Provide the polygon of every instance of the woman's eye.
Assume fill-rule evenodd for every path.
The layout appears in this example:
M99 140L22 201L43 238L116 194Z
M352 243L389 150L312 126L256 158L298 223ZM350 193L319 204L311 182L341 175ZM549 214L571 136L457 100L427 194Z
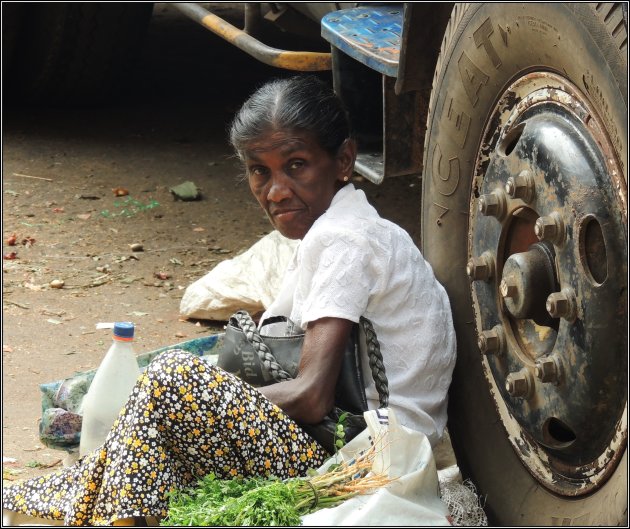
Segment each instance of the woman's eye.
M265 176L265 169L262 167L250 167L249 172L250 176L261 177Z
M304 161L300 160L295 160L291 162L289 166L291 170L296 170L304 166Z

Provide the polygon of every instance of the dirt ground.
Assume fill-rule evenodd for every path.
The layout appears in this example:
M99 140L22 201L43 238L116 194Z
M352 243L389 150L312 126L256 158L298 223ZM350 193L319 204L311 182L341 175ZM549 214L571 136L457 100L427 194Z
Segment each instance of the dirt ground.
M110 345L110 331L94 329L97 322L130 320L136 323L136 353L141 353L221 329L223 322L187 321L179 316L179 304L185 288L223 260L236 256L270 231L270 225L239 175L241 171L227 144L225 131L230 118L246 96L265 79L288 74L260 64L169 8L157 4L137 69L122 99L107 107L80 109L3 108L3 391L2 454L17 461L4 465L3 477L9 481L46 473L59 463L66 453L45 448L38 438L38 420L41 415L39 384L56 380L96 367ZM419 180L401 177L376 186L367 182L357 182L383 216L400 224L419 242ZM201 201L176 201L169 188L190 180L202 190ZM115 188L128 189L128 195L115 197ZM141 244L144 251L132 251L131 244ZM52 288L52 281L63 281L63 288ZM14 234L16 246L7 245Z

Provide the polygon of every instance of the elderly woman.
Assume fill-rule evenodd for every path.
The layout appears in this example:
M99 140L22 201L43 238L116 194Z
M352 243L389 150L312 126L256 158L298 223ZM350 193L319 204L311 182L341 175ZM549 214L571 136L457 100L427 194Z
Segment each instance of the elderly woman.
M299 426L318 423L334 406L335 385L340 372L342 355L354 324L363 316L371 321L377 335L389 383L389 402L402 424L425 433L433 445L440 439L446 424L447 393L455 358L455 340L448 297L405 230L381 218L362 193L349 182L356 156L356 143L351 137L347 116L337 96L315 77L296 77L267 83L247 100L231 125L230 140L244 164L250 188L273 225L283 236L301 240L277 298L264 316L283 315L305 332L298 377L257 389L185 352L173 350L155 359L140 378L102 447L70 467L44 478L36 478L4 490L4 508L40 517L62 519L68 525L112 525L137 516L163 518L167 512L167 492L191 485L200 476L213 471L220 478L257 475L296 476L320 465L329 454ZM370 409L378 407L378 395L373 381L364 388Z

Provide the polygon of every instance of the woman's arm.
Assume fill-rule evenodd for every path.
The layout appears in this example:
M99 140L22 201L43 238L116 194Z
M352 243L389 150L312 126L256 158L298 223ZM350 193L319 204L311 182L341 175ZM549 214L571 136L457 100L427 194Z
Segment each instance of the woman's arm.
M334 395L336 384L341 368L343 356L353 325L352 321L339 318L322 318L308 324L303 345L298 375L296 379L259 388L260 392L281 408L294 420L308 424L316 424L334 407Z

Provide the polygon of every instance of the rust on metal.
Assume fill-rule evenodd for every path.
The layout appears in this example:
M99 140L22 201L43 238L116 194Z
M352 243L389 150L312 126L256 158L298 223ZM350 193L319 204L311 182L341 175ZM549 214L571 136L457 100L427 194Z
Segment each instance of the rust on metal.
M331 69L331 55L328 53L308 52L280 51L273 60L269 64L276 67L290 70L301 71L322 71Z

